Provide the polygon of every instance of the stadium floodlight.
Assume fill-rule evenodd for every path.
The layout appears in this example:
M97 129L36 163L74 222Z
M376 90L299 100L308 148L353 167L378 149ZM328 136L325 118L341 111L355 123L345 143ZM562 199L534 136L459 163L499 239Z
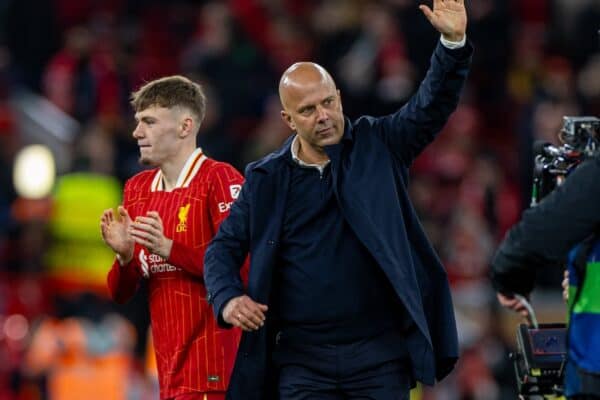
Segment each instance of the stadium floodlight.
M18 152L15 159L13 174L13 181L17 194L23 198L32 199L40 199L48 196L52 190L55 182L56 174L55 160L52 153L48 147L41 145L31 145L25 147Z

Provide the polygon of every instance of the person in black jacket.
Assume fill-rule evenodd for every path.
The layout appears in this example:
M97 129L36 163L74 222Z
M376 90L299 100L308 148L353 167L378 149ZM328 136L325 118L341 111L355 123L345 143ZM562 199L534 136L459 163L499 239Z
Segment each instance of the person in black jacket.
M525 211L520 222L508 232L506 237L501 244L492 262L492 282L497 290L500 303L504 306L520 312L527 312L517 299L510 295L516 293L527 296L534 288L536 269L548 265L564 265L570 249L600 229L600 153L575 169L564 183L543 199L538 206Z
M423 231L407 194L408 169L413 159L435 138L456 106L469 69L473 47L466 42L466 13L463 0L435 0L433 10L421 5L424 14L442 35L426 78L410 101L395 113L379 118L364 116L352 122L343 115L341 96L331 75L319 65L308 62L295 63L283 74L279 85L283 119L294 133L279 150L246 167L246 182L205 255L205 281L217 320L223 326L239 326L244 330L228 392L228 399L260 400L271 399L407 399L414 379L431 384L449 374L458 356L457 335L447 276ZM247 288L242 284L238 269L249 251L251 264Z
M533 289L536 271L542 268L552 268L569 262L569 274L570 284L577 287L577 294L568 298L571 305L568 357L565 384L565 394L570 398L599 398L600 393L600 338L597 333L600 328L600 293L592 289L600 283L598 271L600 256L600 153L581 163L568 177L565 182L550 193L535 207L528 209L519 223L509 231L492 261L492 281L501 305L525 315L529 314L524 304L514 293L527 297ZM573 262L583 258L578 266Z

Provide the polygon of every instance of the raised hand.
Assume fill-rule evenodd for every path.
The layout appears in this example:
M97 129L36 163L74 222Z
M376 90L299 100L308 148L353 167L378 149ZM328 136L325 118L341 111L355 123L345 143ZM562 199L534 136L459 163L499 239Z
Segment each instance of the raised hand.
M172 240L168 238L164 235L164 229L162 220L157 211L149 211L145 217L137 217L135 221L131 224L129 231L135 242L147 248L151 253L156 254L165 259L168 259L172 248Z
M103 240L121 259L122 262L127 263L133 258L134 248L135 243L128 231L132 222L127 210L123 207L119 205L118 210L119 217L115 216L113 209L108 209L104 211L101 217L100 227Z
M446 40L457 42L462 40L466 32L467 18L464 0L433 0L433 11L427 5L420 5L419 7L433 26L443 35Z

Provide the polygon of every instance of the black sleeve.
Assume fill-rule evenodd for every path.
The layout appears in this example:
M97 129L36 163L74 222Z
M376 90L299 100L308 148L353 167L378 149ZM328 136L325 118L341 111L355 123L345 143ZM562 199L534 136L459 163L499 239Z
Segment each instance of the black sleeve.
M465 84L471 63L473 51L472 46L468 41L463 48L455 49L448 49L439 42L431 58L431 64L425 78L420 85L418 90L403 107L393 114L379 118L370 118L371 130L375 135L379 136L391 151L404 161L405 165L410 165L412 161L439 133L458 104L460 95Z
M243 185L237 199L232 204L229 215L220 225L217 233L207 248L204 259L204 281L207 292L207 300L213 307L216 319L220 327L231 328L223 319L222 312L225 306L232 298L245 294L244 286L240 271L248 254L250 242L250 178L251 165L246 170L247 179Z
M492 283L499 292L507 294L513 293L528 294L533 288L536 269L554 265L565 261L568 253L576 244L598 230L600 219L600 155L587 161L575 169L563 184L541 201L539 205L525 212L521 221L510 230L498 250L492 262Z

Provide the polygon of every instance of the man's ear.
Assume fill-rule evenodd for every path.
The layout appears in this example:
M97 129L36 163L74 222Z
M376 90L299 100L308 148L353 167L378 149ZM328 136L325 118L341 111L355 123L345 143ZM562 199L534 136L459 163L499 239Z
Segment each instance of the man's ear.
M179 133L179 137L181 138L185 138L186 137L190 134L194 132L194 121L192 117L188 116L185 116L181 124L181 129Z
M285 110L281 110L280 114L282 119L283 119L284 123L289 126L292 131L294 131L296 130L295 125L291 118L291 117Z

